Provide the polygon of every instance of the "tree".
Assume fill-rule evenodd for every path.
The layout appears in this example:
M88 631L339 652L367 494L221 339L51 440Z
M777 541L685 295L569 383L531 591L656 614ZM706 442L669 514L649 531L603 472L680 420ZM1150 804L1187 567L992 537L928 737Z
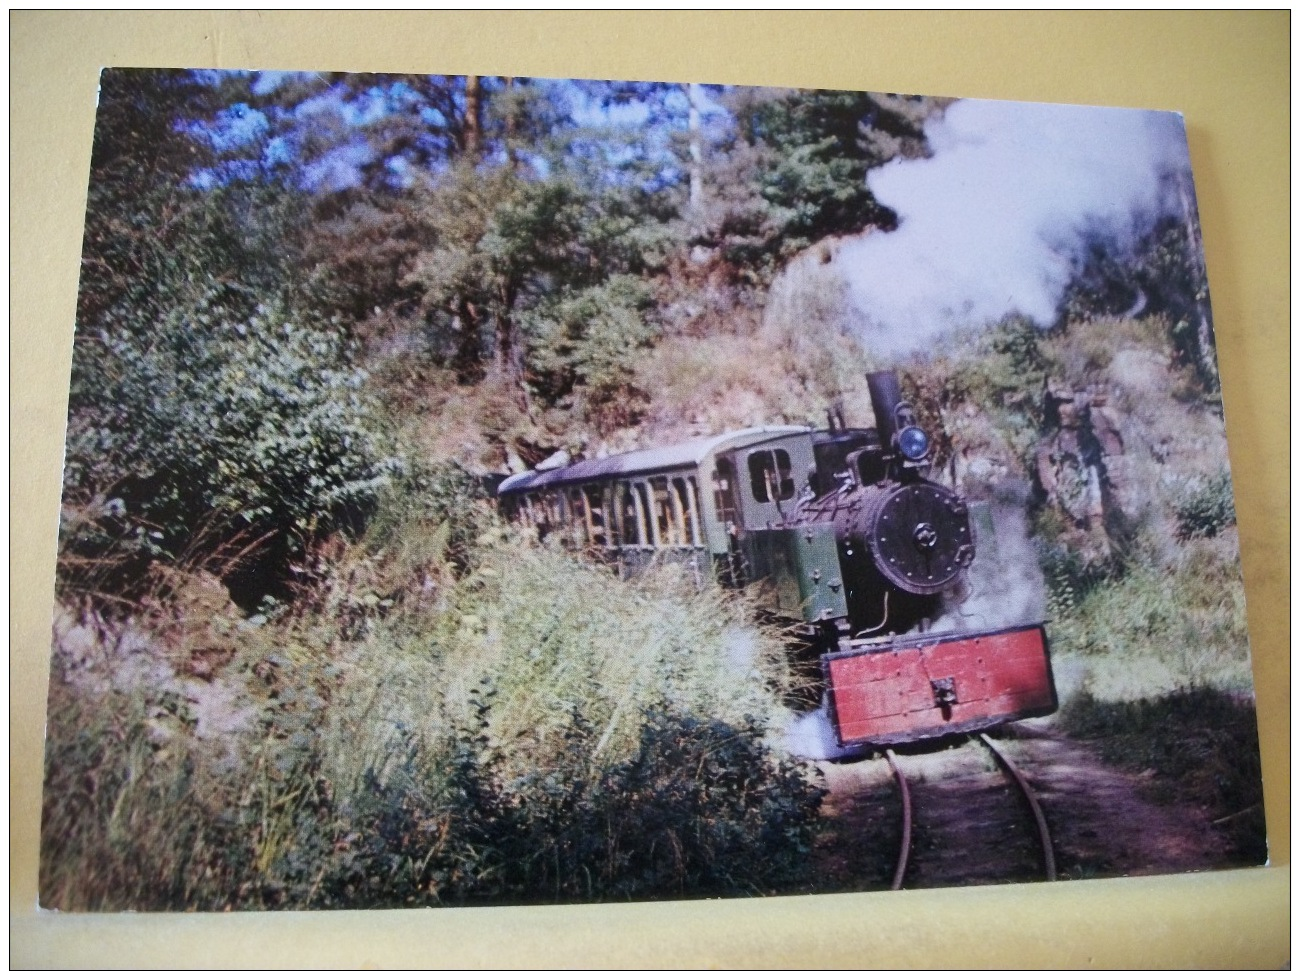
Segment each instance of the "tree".
M617 274L599 283L551 295L523 316L530 382L546 403L571 405L602 432L633 424L646 391L634 384L636 353L652 345L657 332L653 322L654 292L650 285L634 275Z
M280 167L297 176L307 188L329 192L362 185L374 191L405 189L413 179L467 156L478 156L489 150L499 133L485 128L485 105L493 92L505 87L501 79L439 75L301 72L285 74L271 73L253 76L250 106L268 117L268 146ZM332 163L340 163L331 176Z
M1071 280L1063 293L1058 309L1059 323L1099 316L1130 316L1163 314L1169 323L1169 340L1180 361L1193 369L1204 390L1213 396L1218 394L1218 372L1204 259L1189 172L1170 172L1164 177L1165 213L1149 218L1144 228L1134 234L1116 233L1111 226L1086 232Z
M540 320L539 311L620 274L644 276L658 271L679 239L675 225L678 207L651 175L653 153L627 132L564 123L557 102L564 91L511 87L487 114L499 125L505 118L516 137L528 136L530 165L520 165L522 142L506 153L473 165L463 160L415 191L417 215L424 243L403 283L418 288L435 346L463 380L477 380L489 362L512 377L526 403L531 342L520 339L521 319Z
M100 74L100 98L92 151L78 303L78 321L108 323L104 319L120 301L147 302L148 288L143 281L159 241L175 240L175 217L192 198L186 183L191 173L216 159L211 147L189 133L188 127L199 119L214 114L220 106L220 91L191 72L108 69ZM77 361L74 356L74 386Z
M719 249L736 264L756 268L762 278L791 256L825 236L856 233L873 226L889 230L896 225L896 214L876 201L866 184L866 172L896 157L923 157L927 152L923 123L947 104L946 100L842 91L782 91L771 89L736 88L728 90L722 99L734 121L727 139L715 148L705 194L713 197L699 241Z
M490 354L502 368L519 368L516 312L562 289L595 285L613 274L645 272L655 265L670 242L661 221L645 221L633 194L615 188L602 193L591 192L564 175L526 181L507 166L485 171L459 167L423 193L420 217L431 244L416 259L408 280L420 287L433 327L455 344L454 362L472 377Z
M311 192L314 212L305 236L308 260L326 266L334 282L337 305L362 338L370 335L375 320L382 330L418 314L423 292L412 282L418 256L432 245L429 222L421 214L435 188L465 180L456 171L492 170L504 165L522 174L557 119L543 87L514 78L341 74L337 75L297 75L266 81L259 105L272 118L264 151L278 159L284 179ZM459 359L466 364L477 355L466 351L474 340L467 334Z
M204 187L194 176L218 158L203 130L215 104L212 85L201 76L174 72L107 72L92 175L70 397L65 479L64 562L113 567L100 581L127 590L155 559L244 555L241 570L266 573L267 591L284 578L283 568L312 538L349 520L392 468L363 392L364 375L350 363L348 346L321 307L330 303L319 276L304 264L298 240L304 208L301 193L281 182L249 178ZM254 604L261 594L251 585L244 592ZM65 568L64 582L78 574Z
M522 184L509 168L481 174L461 165L416 195L417 218L426 244L413 258L410 271L402 282L418 290L436 349L444 349L442 356L465 382L481 377L486 358L494 352L504 363L511 354L514 302L521 282L518 269L511 264L509 247L498 253L487 243L496 211L522 190Z

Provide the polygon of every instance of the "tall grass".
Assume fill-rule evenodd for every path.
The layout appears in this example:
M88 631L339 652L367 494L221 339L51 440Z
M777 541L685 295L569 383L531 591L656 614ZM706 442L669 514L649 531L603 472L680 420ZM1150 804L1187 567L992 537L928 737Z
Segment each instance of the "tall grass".
M1239 694L1249 694L1252 683L1243 587L1237 559L1235 530L1212 538L1187 540L1172 552L1135 548L1105 573L1090 574L1073 569L1060 555L1046 558L1051 634L1057 654L1079 656L1088 666L1087 689L1108 700L1129 700L1193 688L1210 687Z
M453 558L444 521L401 522L383 544L337 543L304 569L303 588L294 603L249 618L190 599L183 624L175 622L175 607L137 614L129 629L92 615L61 627L52 678L41 880L42 905L64 909L191 909L425 905L479 900L623 899L686 893L761 893L797 880L816 824L818 789L803 771L771 754L764 739L784 715L780 699L791 683L776 639L751 622L746 604L676 566L661 563L633 581L620 581L609 568L512 533L488 519L460 537L469 547ZM202 670L182 660L209 658Z
M461 686L490 675L499 693L493 724L504 738L527 729L543 738L567 723L569 710L576 704L599 731L603 751L625 755L638 736L644 712L670 710L701 718L716 717L735 724L750 716L769 721L782 716L777 690L790 684L780 643L747 621L744 603L680 566L663 564L632 580L620 581L606 565L565 555L551 549L524 546L487 556L485 566L467 582L453 608L458 636L452 646ZM461 693L449 686L451 698Z

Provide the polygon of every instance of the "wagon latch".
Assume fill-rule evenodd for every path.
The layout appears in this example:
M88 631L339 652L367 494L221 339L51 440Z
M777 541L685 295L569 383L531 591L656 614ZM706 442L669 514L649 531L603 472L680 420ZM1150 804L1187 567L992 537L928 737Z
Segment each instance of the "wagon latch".
M951 708L958 702L958 698L954 678L950 677L939 679L932 679L930 683L936 704L943 710L944 719L948 720L951 716Z

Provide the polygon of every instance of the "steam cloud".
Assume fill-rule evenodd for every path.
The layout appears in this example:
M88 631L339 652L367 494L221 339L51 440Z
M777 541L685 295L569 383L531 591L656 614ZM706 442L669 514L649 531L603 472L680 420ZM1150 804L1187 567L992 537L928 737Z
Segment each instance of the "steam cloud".
M959 101L926 127L933 158L897 161L869 174L868 184L879 200L899 213L900 227L892 233L872 233L845 244L837 258L864 321L864 335L875 350L899 354L912 351L955 329L997 321L1012 313L1026 314L1042 327L1050 324L1087 239L1106 234L1122 247L1164 213L1178 211L1175 179L1191 179L1182 116L1164 112L986 101Z

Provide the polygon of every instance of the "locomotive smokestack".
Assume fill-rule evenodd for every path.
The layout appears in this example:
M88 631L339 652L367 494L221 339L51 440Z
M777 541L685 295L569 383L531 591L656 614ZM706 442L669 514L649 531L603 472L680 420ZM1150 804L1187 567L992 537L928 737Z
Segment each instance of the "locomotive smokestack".
M902 399L900 386L896 372L888 370L868 373L866 377L877 429L882 447L888 448L897 431L896 410Z

